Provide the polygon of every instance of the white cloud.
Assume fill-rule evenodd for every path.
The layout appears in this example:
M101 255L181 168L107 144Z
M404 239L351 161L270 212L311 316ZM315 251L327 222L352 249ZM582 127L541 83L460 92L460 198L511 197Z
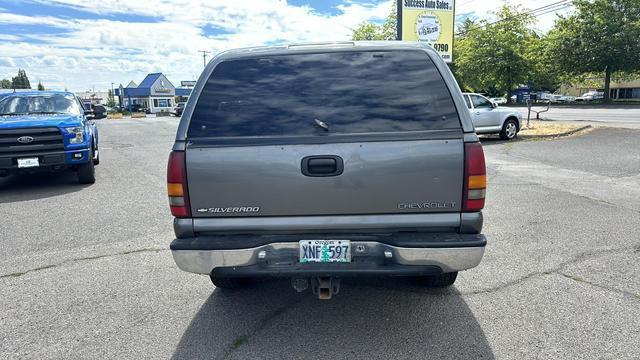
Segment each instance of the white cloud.
M385 17L391 9L391 0L370 4L348 2L338 8L337 15L318 14L312 8L291 6L280 0L171 1L167 0L156 1L140 0L133 1L57 0L52 3L104 15L121 14L155 17L159 22L129 22L109 20L68 19L0 13L0 24L43 25L63 29L68 33L27 35L36 42L0 42L0 55L9 54L15 64L0 63L0 76L12 76L18 66L25 68L31 77L38 76L44 82L53 82L59 87L67 86L71 89L84 89L90 84L102 89L110 87L112 82L125 84L132 79L139 82L147 72L162 71L175 83L185 79L192 79L200 73L203 65L197 51L204 49L217 52L232 48L267 44L274 41L285 42L336 40L348 39L353 28L363 21ZM221 29L221 35L206 36L201 28L206 25Z
M132 79L139 83L148 72L163 71L176 85L181 80L191 80L198 76L202 68L202 60L197 50L208 50L215 53L231 48L269 44L275 42L290 42L346 40L350 38L351 30L364 21L384 19L392 8L392 0L370 3L347 1L337 7L334 15L322 14L307 6L293 6L282 0L174 0L105 1L101 0L41 0L48 5L56 4L102 15L106 19L72 19L47 16L24 16L0 11L0 24L33 25L54 27L63 31L50 34L10 34L0 38L0 77L15 76L18 67L25 68L33 81L42 80L48 88L68 88L72 90L85 90L90 87L101 89L111 88L111 82L126 84ZM484 16L501 6L504 2L479 0L460 0L458 13L473 11ZM140 22L117 21L119 14L144 17ZM221 30L219 35L204 34L204 25ZM153 17L158 22L146 22L145 17ZM529 4L521 0L516 3Z
M17 41L21 40L21 37L16 35L6 34L0 34L0 41Z
M15 67L15 61L10 57L0 57L0 67Z

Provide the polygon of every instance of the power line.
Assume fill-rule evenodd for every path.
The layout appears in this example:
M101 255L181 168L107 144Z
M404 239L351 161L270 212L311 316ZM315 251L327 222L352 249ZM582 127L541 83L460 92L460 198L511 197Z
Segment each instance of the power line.
M573 5L571 0L564 0L553 3L531 10L521 13L517 14L517 15L485 24L479 24L475 27L468 29L467 32L474 29L478 29L483 27L492 25L507 21L516 19L523 16L530 15L537 17L546 14L550 12L557 11ZM462 35L466 34L466 32L460 32L455 35ZM545 12L540 14L534 14L539 11ZM543 11L550 10L547 12Z
M561 10L563 10L572 6L574 5L572 4L566 4L566 5L549 10L548 11L536 14L535 17L538 17L543 15Z
M477 0L469 0L467 1L457 5L456 6L460 7L465 6L472 3L476 1Z
M537 17L545 14L563 9L573 5L571 0L564 0L553 3L531 10L516 15L512 17L496 21L490 24L491 25L504 21L515 19L522 16L531 15L534 17Z
M207 55L211 53L210 51L202 50L198 50L198 52L202 53L203 57L203 65L205 68L207 63L206 61Z
M516 19L520 17L530 15L537 18L537 17L553 12L561 10L573 6L573 0L563 0L554 3L548 4L544 6L517 14L517 15L485 24L479 24L464 31L456 33L457 36L463 35L472 30L479 29L488 26L497 24L503 22Z

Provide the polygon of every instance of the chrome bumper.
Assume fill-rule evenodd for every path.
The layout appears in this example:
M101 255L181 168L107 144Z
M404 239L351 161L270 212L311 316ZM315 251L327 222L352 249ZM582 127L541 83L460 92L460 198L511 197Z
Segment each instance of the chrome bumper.
M459 271L476 267L480 262L484 253L484 247L426 248L412 248L398 247L377 242L369 242L351 241L352 257L364 256L384 258L387 263L410 266L415 265L439 266L443 272L450 272ZM201 274L210 274L216 267L238 267L255 265L262 261L267 261L271 258L277 258L281 253L297 254L299 245L297 242L287 242L285 243L273 243L253 248L233 250L171 250L174 260L178 267L184 271ZM361 254L354 250L360 246L364 246L365 252ZM392 255L390 258L385 256L385 251L390 251ZM264 258L260 259L258 254L264 251Z

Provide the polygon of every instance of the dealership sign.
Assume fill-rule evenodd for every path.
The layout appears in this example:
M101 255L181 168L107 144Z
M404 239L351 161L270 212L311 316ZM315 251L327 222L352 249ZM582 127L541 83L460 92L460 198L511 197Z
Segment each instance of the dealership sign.
M398 0L398 39L408 41L418 41L423 42L433 47L441 56L446 62L452 62L452 57L454 34L454 20L455 16L454 7L455 0Z

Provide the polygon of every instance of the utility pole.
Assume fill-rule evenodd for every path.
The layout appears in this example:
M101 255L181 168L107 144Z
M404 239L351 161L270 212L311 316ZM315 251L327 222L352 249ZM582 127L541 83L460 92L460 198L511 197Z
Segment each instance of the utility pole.
M197 51L201 53L202 53L203 57L203 66L206 67L206 61L207 55L211 53L210 51L202 50Z

